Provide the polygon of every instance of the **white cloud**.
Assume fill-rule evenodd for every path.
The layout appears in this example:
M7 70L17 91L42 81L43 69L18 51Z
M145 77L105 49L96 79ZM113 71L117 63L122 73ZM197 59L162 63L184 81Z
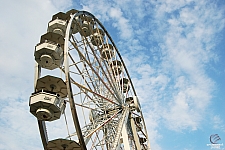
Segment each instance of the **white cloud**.
M116 5L114 2L100 1L92 2L94 1L86 1L82 3L83 9L89 11L97 17L101 22L108 21L112 21L112 25L119 31L120 38L126 40L130 39L132 36L133 31L132 26L129 21L125 16L120 8L117 3Z
M161 139L163 138L157 129L158 126L159 116L155 115L148 115L150 114L154 114L156 112L150 112L152 111L148 112L149 114L145 114L144 113L145 118L145 122L147 126L148 130L148 134L150 142L151 148L151 149L155 149L160 150L162 149L157 142L157 140Z
M219 115L217 115L212 118L213 128L218 130L218 129L223 131L224 133L225 131L225 127L224 122Z
M114 20L116 21L113 24L114 27L118 29L120 33L121 39L130 39L132 36L132 30L133 30L128 20L128 19L125 18L122 12L119 8L111 8L109 11L109 16Z
M156 15L153 19L149 20L149 24L156 24L153 30L153 34L148 36L160 42L159 48L155 47L150 51L155 53L154 49L161 51L161 56L157 54L158 58L153 56L153 60L157 60L157 64L155 64L151 61L151 57L142 59L142 63L136 64L134 63L130 64L131 74L138 78L133 78L133 81L143 106L144 111L147 111L150 107L152 111L146 114L157 116L162 119L154 119L153 121L157 124L164 123L164 126L172 130L178 131L189 130L196 130L201 127L201 122L205 116L205 112L213 96L212 95L215 89L215 83L207 74L207 64L218 59L214 50L215 44L217 41L214 36L224 28L224 23L222 26L220 22L224 22L224 17L221 16L222 12L215 9L214 4L210 4L206 1L195 2L187 1L168 1L164 2L160 1L154 1L155 6L154 13ZM157 131L157 127L153 126L149 131L153 130ZM162 91L159 90L159 86L164 87ZM146 67L148 62L151 67ZM138 75L134 72L136 71L141 74ZM147 68L144 72L142 68ZM151 73L153 69L155 73ZM155 83L162 83L160 84L153 84ZM151 56L152 52L148 55Z
M0 139L1 139L0 146L1 144L1 149L16 149L20 148L25 149L32 149L36 150L40 149L41 145L41 143L38 137L39 133L36 120L29 112L28 102L26 101L29 99L18 99L8 98L6 103L5 101L4 103L5 104L1 106L0 111L1 120L0 127L1 134Z
M213 15L217 12L213 9L208 9L206 3L201 3L202 8L197 10L187 6L185 6L190 4L183 1L176 4L170 1L159 6L160 10L156 13L164 14L169 12L178 11L176 17L172 15L168 20L168 27L167 31L163 36L165 43L160 46L163 48L163 64L164 71L168 72L172 77L174 85L170 85L171 89L167 92L172 94L173 97L168 99L169 101L169 107L165 114L169 128L176 130L180 130L190 128L194 130L197 129L201 120L204 115L204 111L211 98L211 94L213 91L214 82L207 76L205 69L205 64L212 60L214 56L212 50L205 47L212 47L214 34L218 32L217 29L209 23L215 22ZM197 7L201 5L196 2L194 5ZM210 17L205 11L206 10L211 13ZM217 24L219 24L219 20L217 20Z
M50 4L54 6L54 9L55 7L58 11L59 10L63 12L65 9L66 11L69 10L70 7L71 9L73 2L72 0L49 0Z
M146 1L103 1L81 1L80 3L84 10L90 11L93 14L104 24L111 25L112 29L117 29L116 34L111 28L109 34L120 35L116 39L116 44L125 60L141 103L153 149L162 149L158 144L158 140L162 139L161 126L177 131L190 130L197 130L200 126L205 114L204 114L213 96L215 85L214 81L207 75L207 65L212 61L219 59L214 49L217 40L215 35L222 30L225 24L224 13L220 10L210 1L200 0L201 1L183 0L176 1L172 0L165 1L161 0L148 2ZM34 60L33 56L34 46L38 43L40 36L46 32L47 24L53 14L69 8L73 5L71 0L35 1L23 1L18 2L14 1L6 1L0 7L1 15L3 13L0 31L0 73L1 100L3 104L0 108L1 123L0 124L1 138L0 146L4 149L15 149L19 147L25 149L41 149L40 139L35 118L29 113L28 102L28 98L33 89L33 69ZM222 127L223 120L218 116L213 117L215 129ZM17 123L22 121L26 122L26 124ZM58 127L53 128L58 131ZM19 137L24 140L18 140Z
M71 1L49 1L51 0L41 1L35 0L27 1L23 0L19 1L14 1L10 0L5 2L0 5L1 18L2 20L0 27L0 53L1 51L0 60L0 88L1 86L0 95L1 95L0 99L1 103L0 110L0 126L1 136L0 149L31 149L35 150L42 149L42 146L36 120L29 111L28 103L30 94L33 92L34 62L34 58L33 54L35 45L39 42L40 36L46 32L48 23L53 15L64 8L70 7Z
M103 0L99 1L99 0L94 1L94 0L90 1L81 1L82 9L82 10L87 11L91 13L99 20L103 23L106 21L109 21L109 10L112 6L112 4L111 3L107 3L107 1Z
M155 72L155 68L154 70L149 64L145 64L139 67L141 68L138 68L137 73L138 73L142 76L150 77L148 76L152 74Z

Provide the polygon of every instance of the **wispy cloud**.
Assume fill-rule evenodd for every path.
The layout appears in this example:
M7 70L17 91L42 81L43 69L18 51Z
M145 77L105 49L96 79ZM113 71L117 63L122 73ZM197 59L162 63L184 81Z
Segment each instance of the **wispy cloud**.
M2 98L0 102L4 102L4 104L5 105L1 105L0 112L1 119L0 124L0 128L1 134L0 138L1 140L0 145L1 149L16 149L20 148L27 149L32 149L36 150L40 149L41 145L41 143L37 135L39 134L37 125L36 120L30 113L26 113L30 111L29 110L28 106L27 99L16 99L8 98L7 101L9 102L5 102Z
M35 118L29 114L28 101L28 97L33 89L32 85L33 81L33 72L29 70L33 67L34 59L32 58L35 44L37 44L41 35L46 32L47 24L53 14L72 7L76 3L80 4L78 9L90 11L105 25L112 36L124 59L141 102L152 145L152 149L162 149L158 142L163 139L162 128L164 128L175 131L198 130L213 96L216 85L215 81L208 74L208 66L211 62L218 61L220 58L215 51L215 47L218 41L217 34L223 30L225 25L224 10L218 7L214 1L206 0L201 0L197 1L191 0L155 0L149 1L139 0L135 1L127 0L119 1L95 0L82 0L78 2L67 0L49 0L44 2L38 1L22 1L18 2L6 1L0 7L1 14L5 14L1 19L5 20L1 23L0 34L0 69L1 75L0 82L1 88L0 93L1 97L0 99L3 104L0 108L0 124L1 138L0 147L4 149L15 149L19 147L26 149L39 149L36 147L41 147L38 130ZM214 122L214 129L223 128L224 119L217 115L213 118ZM26 124L22 125L17 123L22 121L26 120ZM59 131L57 127L51 129L54 129ZM17 141L12 143L6 141ZM17 140L19 136L22 140ZM30 146L25 143L31 143Z
M161 15L167 13L171 13L166 21L167 27L167 32L162 37L164 41L161 46L164 55L162 65L165 67L164 72L168 73L173 79L170 87L173 88L167 92L172 93L172 99L168 99L169 103L169 107L164 116L167 121L169 127L175 130L190 128L196 131L203 116L204 111L212 96L214 82L207 76L206 67L207 63L214 59L215 55L212 48L213 48L215 42L214 37L215 33L219 32L221 28L220 26L221 20L216 17L218 12L205 1L188 3L184 6L183 0L180 5L176 4L176 5L172 2L160 7L165 7L161 13ZM174 6L171 8L167 6L169 6ZM160 14L160 11L156 12ZM182 118L178 117L182 115Z
M0 5L1 18L2 20L0 30L0 71L1 72L0 79L0 88L1 86L0 95L1 95L0 99L1 103L0 110L0 129L1 133L0 138L0 149L27 149L38 150L43 149L39 135L36 118L29 113L29 108L28 104L29 100L29 96L33 91L33 82L34 70L32 69L34 65L34 57L33 59L34 46L40 41L40 36L46 32L47 28L47 24L51 19L52 15L60 11L64 11L61 9L71 7L71 1L32 1L13 1L6 1Z
M225 127L224 122L219 115L217 115L212 118L213 128L218 130L218 129L223 131L224 133L225 131Z
M158 126L163 124L168 129L177 131L188 130L196 130L201 126L201 122L205 115L205 112L212 98L215 87L215 82L209 76L207 70L207 65L212 62L217 60L218 56L214 50L217 41L216 36L224 27L224 10L218 9L215 3L208 1L178 0L180 1L164 1L160 0L148 2L139 0L137 3L143 5L136 5L130 1L125 1L107 2L107 6L110 5L108 13L103 13L113 21L113 26L120 32L120 40L117 44L127 64L135 86L143 107L148 125L151 140L154 142L153 147L159 148L155 141L161 138ZM92 3L90 8L95 8L96 5ZM89 6L87 1L85 8Z

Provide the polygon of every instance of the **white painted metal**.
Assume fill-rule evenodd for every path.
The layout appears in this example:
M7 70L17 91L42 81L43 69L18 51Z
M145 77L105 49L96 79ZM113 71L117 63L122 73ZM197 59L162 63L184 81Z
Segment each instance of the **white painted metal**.
M121 74L122 72L122 64L119 60L115 60L111 62L110 65L113 75L115 75L116 76Z
M129 81L127 78L122 78L121 80L120 78L120 83L121 89L123 93L127 93L128 92L130 88Z
M114 55L113 46L111 44L105 44L101 47L100 52L102 57L107 60L112 59L110 58L114 57Z
M56 33L50 32L42 36L40 43L36 45L35 50L35 54L34 52L36 62L43 68L49 69L52 70L61 66L63 62L63 50L62 48L64 41L63 37Z
M91 41L94 46L101 46L103 43L104 38L103 40L104 32L100 29L96 28L94 29L93 30L93 34L91 36Z
M104 150L118 150L116 149L128 150L135 149L137 146L136 142L140 142L138 137L144 137L148 140L146 127L143 120L143 128L138 132L136 129L140 126L131 120L135 116L139 116L143 118L139 102L137 98L135 90L125 65L119 52L110 36L101 23L90 13L82 11L71 10L65 14L61 13L54 15L51 22L49 22L48 33L42 36L40 43L36 47L35 54L35 58L39 66L39 72L41 67L50 70L56 70L58 67L65 76L66 89L63 80L54 80L57 84L46 82L47 76L44 82L39 83L38 79L40 74L36 73L36 78L35 85L37 82L36 92L42 89L59 94L59 98L65 98L70 104L71 113L72 117L67 118L71 118L75 128L72 132L69 132L67 138L70 138L71 142L77 141L78 146L82 150ZM45 131L44 122L38 121L44 147L47 150L47 136ZM54 110L49 109L50 107L43 108L32 110L32 112L39 113L43 116L42 112L52 117ZM45 102L39 94L39 97L32 96L32 104L38 100L42 103ZM56 140L48 141L53 144L68 142L65 140ZM53 102L55 97L50 104L54 107L55 103ZM62 144L55 148L61 149ZM150 150L150 145L147 140L148 147ZM47 64L52 61L51 65Z
M137 150L141 150L141 147L138 135L138 131L137 133L135 122L133 118L130 119L132 129L133 137L134 137L135 145Z
M81 35L86 37L91 35L91 34L93 31L94 24L93 23L93 18L88 16L82 15L81 15L77 18L76 18L79 22L77 23L80 23L81 28L79 28L79 31Z
M30 101L30 112L40 120L45 121L51 121L59 119L62 113L64 112L65 106L64 100L59 97L55 94L53 94L45 92L39 92L32 95L31 94Z
M114 141L112 145L112 149L114 150L115 148L115 150L119 148L120 147L119 143L120 145L120 137L122 133L122 130L125 124L126 122L127 124L127 120L129 115L129 111L128 107L125 107L125 108L122 115L121 119L117 125L116 135ZM129 146L129 144L127 144L127 140L129 139L123 139L124 142L125 140L125 145L123 145L127 148L126 149L130 148L125 146Z
M131 147L130 143L128 142L130 142L129 139L128 135L129 137L127 129L127 123L129 122L125 121L127 122L124 122L122 130L122 142L123 140L122 144L123 143L125 148L127 149L125 150L132 150Z
M36 91L37 80L40 78L41 71L40 67L37 62L35 62L34 73L34 91Z
M76 142L71 140L63 139L58 139L50 141L49 141L47 146L47 150L82 150L79 144L79 143Z
M72 89L71 80L72 80L69 73L70 72L69 65L69 55L68 46L71 30L72 29L71 26L73 21L72 19L74 18L75 14L74 14L70 16L72 17L71 18L68 24L68 26L66 30L65 38L64 51L64 55L65 63L64 61L65 69L65 74L67 86L68 96L70 104L73 121L77 134L79 141L79 145L80 143L81 150L85 150L87 149L84 140L81 130L78 118L76 107L74 101L73 93Z
M139 101L137 96L135 96L133 97L134 103L134 105L138 113L139 111L140 113L140 108L141 110L140 106Z
M66 83L60 78L48 75L38 79L37 82L36 87L36 91L46 91L53 92L57 94L62 98L68 97L67 96L67 92Z
M67 25L67 24L66 20L56 19L54 20L50 22L49 21L48 28L48 32L53 32L59 34L63 36L65 36L65 32Z

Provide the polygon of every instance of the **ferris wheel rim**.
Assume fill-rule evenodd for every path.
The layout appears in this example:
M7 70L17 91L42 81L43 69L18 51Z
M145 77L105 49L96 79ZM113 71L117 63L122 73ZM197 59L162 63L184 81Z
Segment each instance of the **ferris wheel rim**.
M102 24L94 15L89 12L85 11L78 11L78 12L72 15L71 16L69 23L67 27L65 39L65 41L66 43L69 39L69 34L71 27L72 23L72 19L73 21L77 16L84 15L90 16L92 18L97 22L104 31L104 34L105 32L107 36L110 40L115 49L118 56L119 56L120 60L122 63L127 75L129 80L135 96L137 95L133 84L128 71L124 62L121 55L118 50L116 46L116 45L108 32ZM142 112L143 111L140 111L141 115L142 118L144 123L144 128L146 132L147 130L146 125L144 119ZM68 43L66 44L64 44L65 49L69 48L68 47ZM148 138L147 131L146 133L146 137ZM150 149L150 145L148 142L148 146Z
M120 61L121 61L131 85L134 96L136 96L136 93L131 79L129 73L123 60L115 44L110 35L105 28L101 23L95 16L88 12L84 11L79 11L70 16L70 19L67 25L66 30L64 44L64 68L59 68L64 71L66 71L64 73L66 77L66 83L68 94L69 101L74 123L75 129L78 136L79 142L82 149L82 150L86 150L87 149L86 145L84 141L84 138L82 134L81 127L79 124L79 120L77 114L76 108L79 104L75 104L74 99L73 90L71 86L72 85L72 81L70 76L69 57L69 46L70 36L70 32L72 25L73 20L78 16L83 14L89 16L95 20L107 36L115 49ZM38 124L44 149L47 150L48 139L47 130L45 126L45 121L42 121L38 120ZM142 117L145 133L146 131L146 136L148 140L148 137L143 115L141 110L140 112L140 116ZM40 67L41 66L37 65L36 72L36 78L37 80L40 76ZM122 107L124 108L123 112L121 116L117 116L120 117L127 118L127 111L126 107ZM122 106L122 104L116 103L112 101L110 102L109 100L110 103L114 103L114 105ZM123 120L118 123L123 124ZM116 147L115 142L113 148L115 148ZM118 98L119 98L112 93L112 95ZM120 136L120 133L116 133ZM150 144L148 147L150 148ZM111 81L111 80L112 79L108 80ZM117 109L119 110L118 112L121 110ZM105 147L101 148L104 149L104 148Z
M78 16L83 14L91 16L101 27L107 35L115 48L116 51L123 65L129 79L131 83L132 88L135 96L137 96L135 89L130 76L127 68L126 67L126 66L122 58L121 54L120 54L118 49L117 49L116 45L113 40L109 33L108 32L102 24L94 15L89 12L85 11L79 11L74 15L73 19Z
M76 106L75 106L73 97L72 93L72 89L71 85L69 69L69 63L68 56L69 58L68 49L68 45L70 33L72 22L76 14L74 14L70 19L66 29L64 45L64 57L65 63L64 61L65 68L66 82L68 93L70 105L72 115L74 124L75 126L76 131L78 134L80 146L81 146L82 150L86 150L86 146L84 140L79 123L77 114L76 110Z
M130 80L130 83L131 85L135 96L137 96L135 89L130 76L127 68L126 67L126 66L122 58L121 54L120 54L118 49L117 49L116 45L108 32L102 24L92 13L85 11L78 11L73 17L73 19L78 16L83 14L91 16L97 23L98 21L98 23L110 39L110 40L115 48L116 51L123 65L129 80ZM144 119L142 111L140 111L141 115L142 118L144 123L144 128L146 132L147 130L146 125ZM150 144L148 141L148 147L150 150ZM149 138L148 135L147 131L146 133L146 137Z

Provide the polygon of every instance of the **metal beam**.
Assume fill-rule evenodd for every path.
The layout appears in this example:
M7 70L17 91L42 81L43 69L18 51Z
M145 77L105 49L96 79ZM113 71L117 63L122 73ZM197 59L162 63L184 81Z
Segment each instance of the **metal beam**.
M119 145L120 138L123 126L124 126L124 123L126 123L129 115L129 109L128 107L124 107L122 114L122 116L118 124L117 130L116 133L115 139L112 145L112 147L113 145L112 150L117 150L117 149Z
M129 143L129 139L128 134L126 126L127 127L126 123L127 125L127 119L123 126L122 133L123 142L125 150L130 150L131 147Z
M132 130L135 143L136 148L137 150L141 150L141 147L139 139L137 132L136 127L134 120L135 119L131 117L130 122L131 122L131 126Z
M42 142L43 144L44 150L47 150L48 137L47 134L46 126L44 121L37 120L40 133ZM36 87L37 81L40 77L41 73L41 68L36 61L35 65L35 69L34 80L34 92L36 92Z
M65 68L66 82L68 93L69 100L70 104L71 111L74 124L79 141L79 143L81 147L82 150L87 150L86 145L84 141L84 140L80 126L78 117L75 104L74 101L72 89L71 84L71 80L69 72L69 62L68 57L69 59L68 50L68 44L70 35L70 31L72 28L71 29L72 22L74 18L75 14L73 15L72 15L69 21L66 31L65 37L64 54L64 62Z

